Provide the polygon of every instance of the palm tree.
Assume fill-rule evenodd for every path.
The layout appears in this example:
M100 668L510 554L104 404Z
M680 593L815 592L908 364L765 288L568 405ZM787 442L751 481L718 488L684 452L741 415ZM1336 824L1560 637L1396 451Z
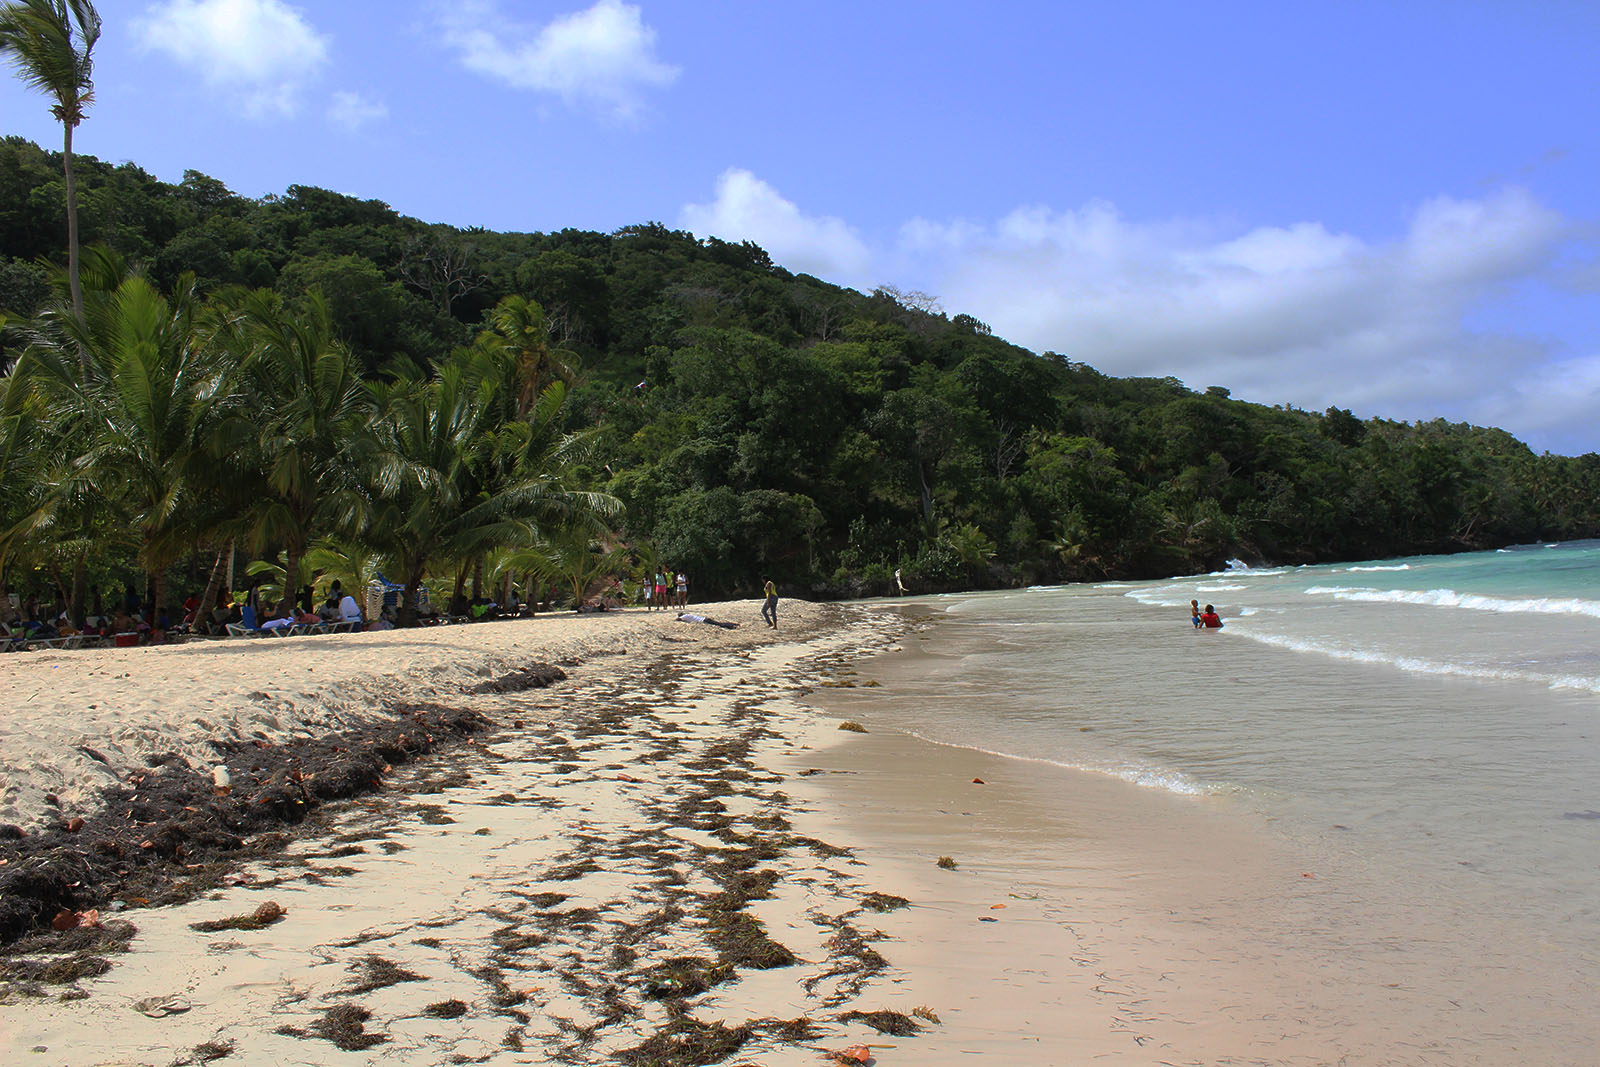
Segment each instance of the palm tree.
M504 399L513 403L516 418L526 418L547 386L557 379L571 385L577 373L577 357L572 352L550 348L546 315L538 302L512 294L503 298L489 314L490 329L483 331L477 339L478 348L500 366Z
M271 290L258 290L241 297L224 330L225 343L244 368L256 408L248 419L253 432L239 434L241 441L250 439L264 482L262 499L257 503L258 540L283 545L287 578L284 594L286 601L297 593L303 556L315 537L356 527L365 501L352 489L353 452L360 447L370 410L369 399L349 351L335 338L327 306L318 293L312 295L303 314L291 313Z
M621 504L609 496L569 489L570 468L579 454L581 440L560 430L560 415L566 394L559 382L549 387L524 422L498 422L498 382L475 372L473 359L446 362L428 382L403 381L373 387L381 410L375 425L379 448L372 469L374 508L365 540L394 566L405 587L401 623L415 621L418 591L432 562L465 560L498 547L533 545L541 532L587 521L590 516L616 514Z
M73 430L68 464L53 493L65 500L86 489L122 509L150 578L152 607L161 608L165 570L216 515L205 491L207 471L216 467L215 451L207 446L216 424L240 398L227 366L198 322L200 307L191 274L181 277L170 302L140 275L127 276L118 282L109 260L91 271L95 282L115 285L104 292L96 284L84 319L48 311L17 369ZM68 350L71 345L91 355L89 372L80 379Z
M64 125L63 159L68 229L69 279L74 316L82 319L84 311L79 274L79 250L75 176L73 166L73 134L93 100L92 51L101 33L101 19L90 0L15 0L0 7L0 54L13 62L25 84L53 98L52 114ZM85 377L89 372L89 355L84 349L79 352Z
M574 607L581 607L590 589L601 579L615 575L618 565L626 560L619 549L608 545L596 535L604 529L590 522L554 528L534 546L509 553L506 558L507 564L535 574L544 580L561 582L572 594Z

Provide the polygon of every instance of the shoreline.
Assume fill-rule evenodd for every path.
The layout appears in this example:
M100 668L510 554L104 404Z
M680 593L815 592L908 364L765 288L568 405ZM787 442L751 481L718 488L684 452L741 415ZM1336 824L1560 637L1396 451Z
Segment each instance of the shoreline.
M937 610L917 611L929 624L900 648L858 664L853 686L825 688L807 698L835 717L859 721L869 730L812 757L826 772L805 825L871 854L878 882L927 906L931 923L898 912L883 922L904 975L898 993L950 1006L949 1024L918 1047L931 1055L983 1052L1028 1056L1028 1062L1075 1063L1101 1058L1134 1063L1409 1064L1584 1064L1600 1029L1580 1008L1589 998L1582 947L1554 943L1503 915L1477 916L1457 902L1444 907L1373 858L1317 848L1278 825L1272 813L1221 794L1181 794L1089 770L930 740L874 720L880 700L909 702L883 716L897 725L948 690L924 686L931 652L958 674L961 655L939 650ZM952 872L933 866L937 855L952 855L960 865ZM1036 1008L1054 996L1062 1010L1041 1014Z

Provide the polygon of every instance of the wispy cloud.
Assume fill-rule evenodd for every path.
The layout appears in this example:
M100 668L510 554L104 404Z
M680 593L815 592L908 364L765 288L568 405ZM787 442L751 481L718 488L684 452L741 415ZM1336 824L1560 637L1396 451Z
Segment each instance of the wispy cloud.
M451 4L440 12L441 39L457 53L466 68L514 88L555 94L570 106L594 110L612 119L636 118L649 91L671 85L680 71L656 55L656 32L644 22L640 7L615 0L600 0L588 9L559 17L539 28L507 21L494 0L470 0Z
M1054 350L1114 375L1176 376L1196 388L1222 384L1242 398L1318 409L1335 404L1365 414L1411 419L1440 416L1506 427L1542 447L1569 448L1592 437L1592 412L1600 408L1600 355L1568 351L1550 337L1472 327L1475 316L1510 291L1555 288L1578 227L1515 185L1472 200L1440 196L1417 206L1403 232L1380 242L1333 231L1319 222L1245 228L1206 219L1130 220L1103 200L1066 210L1030 205L993 220L909 220L892 236L869 242L840 219L812 216L746 170L719 177L713 202L684 207L679 222L696 233L761 243L778 263L864 289L886 282L936 293L950 313L969 313L989 323L998 334L1037 351Z
M251 117L291 116L298 111L303 90L327 61L329 42L297 9L277 0L161 0L133 21L138 44L148 51L162 52L199 74L208 86L226 92Z
M349 130L356 130L370 122L386 119L389 113L387 106L381 101L370 99L358 93L349 91L337 91L333 95L328 114L330 121Z

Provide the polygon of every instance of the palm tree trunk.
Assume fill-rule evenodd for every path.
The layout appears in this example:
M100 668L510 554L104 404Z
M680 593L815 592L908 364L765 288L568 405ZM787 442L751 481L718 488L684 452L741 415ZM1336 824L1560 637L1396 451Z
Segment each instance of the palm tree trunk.
M293 609L299 593L301 584L299 574L300 565L303 552L300 546L290 542L285 548L284 597L279 611L290 610L292 614L299 615Z
M70 617L75 627L81 629L86 621L87 613L87 574L86 569L87 549L80 552L74 564L70 602Z
M160 617L162 613L162 602L165 594L163 569L153 568L148 573L149 606L146 621L150 627L152 634L160 630Z
M404 627L415 626L418 618L418 591L421 585L423 576L422 571L419 570L407 576L400 609L397 615L397 625Z
M230 559L234 543L231 540L219 548L209 579L196 612L195 627L209 626L211 613L218 599L226 565Z
M79 267L79 248L76 183L73 161L73 124L69 121L64 123L64 142L63 163L66 193L66 206L68 230L68 269L69 287L75 321L81 324L84 318L84 308ZM90 374L90 363L88 351L80 343L79 350L80 362L86 384Z
M472 596L474 600L481 600L484 577L484 556L480 553L474 557L472 575Z

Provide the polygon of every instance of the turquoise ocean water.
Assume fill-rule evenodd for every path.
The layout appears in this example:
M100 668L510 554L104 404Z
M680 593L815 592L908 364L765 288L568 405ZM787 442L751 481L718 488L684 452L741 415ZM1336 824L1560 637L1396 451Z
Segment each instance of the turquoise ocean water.
M1600 541L1465 554L1290 568L1235 568L1207 576L931 598L919 602L939 614L914 677L901 678L872 705L879 721L935 741L1080 769L1244 814L1293 846L1316 869L1348 871L1374 904L1398 895L1480 931L1491 927L1555 953L1544 963L1600 980ZM1197 633L1189 625L1189 599L1215 604L1227 623L1222 631Z

